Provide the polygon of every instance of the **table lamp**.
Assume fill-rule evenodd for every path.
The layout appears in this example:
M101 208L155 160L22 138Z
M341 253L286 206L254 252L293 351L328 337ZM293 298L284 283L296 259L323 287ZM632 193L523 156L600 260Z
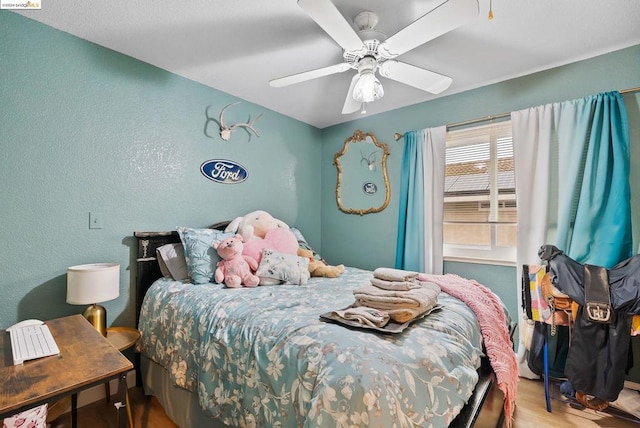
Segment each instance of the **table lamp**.
M103 336L107 336L106 323L106 308L97 304L112 300L119 296L120 265L116 263L96 263L94 264L86 264L69 267L67 271L67 293L66 302L70 304L75 304L79 305L90 304L82 314Z

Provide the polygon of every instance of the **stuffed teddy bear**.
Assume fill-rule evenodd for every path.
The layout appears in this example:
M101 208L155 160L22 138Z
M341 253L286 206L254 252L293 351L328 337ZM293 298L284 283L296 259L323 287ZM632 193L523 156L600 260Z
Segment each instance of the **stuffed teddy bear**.
M214 241L213 246L222 260L217 263L214 278L217 283L223 283L230 288L237 288L243 285L247 287L254 287L259 284L260 278L252 273L257 269L258 264L255 259L243 254L244 245L241 235L237 234L219 241Z
M313 251L302 248L298 248L297 255L309 259L309 271L311 277L322 277L335 278L341 275L345 271L345 267L341 264L336 266L332 266L327 264L320 260L316 260L313 256Z

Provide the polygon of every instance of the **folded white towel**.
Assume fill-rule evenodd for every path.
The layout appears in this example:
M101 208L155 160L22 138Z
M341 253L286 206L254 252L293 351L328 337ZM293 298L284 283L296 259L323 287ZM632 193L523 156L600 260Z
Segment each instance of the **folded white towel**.
M394 321L402 323L406 322L432 309L436 305L440 289L438 285L428 282L424 282L421 287L412 289L405 291L394 291L381 289L371 284L365 285L353 291L355 298L355 306L364 306L381 310L387 312Z
M386 290L406 291L415 288L419 288L422 286L420 282L416 281L389 281L380 279L375 277L371 279L371 284L379 288Z
M374 270L374 278L378 278L383 280L392 281L409 281L417 278L419 274L418 272L409 271L396 269L392 268L381 267Z
M334 311L332 314L346 320L358 322L360 324L381 328L385 326L389 321L390 317L386 312L372 308L361 306L357 307L352 307L344 310Z

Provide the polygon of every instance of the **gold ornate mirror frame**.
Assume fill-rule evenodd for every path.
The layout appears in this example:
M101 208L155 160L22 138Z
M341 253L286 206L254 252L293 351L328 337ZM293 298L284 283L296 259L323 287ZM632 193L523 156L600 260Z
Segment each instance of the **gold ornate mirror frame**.
M337 168L338 174L336 190L336 199L339 209L343 212L349 214L357 214L361 215L380 212L386 208L390 199L390 186L387 171L387 157L390 153L388 147L385 143L379 142L373 133L365 133L357 129L353 135L347 138L344 143L342 150L334 155L334 164ZM341 158L346 155L351 143L356 143L367 142L369 138L371 143L382 151L382 155L380 161L380 165L382 173L382 180L384 181L385 193L384 200L380 206L365 208L351 208L343 206L342 197L343 175L344 173ZM373 170L371 160L362 155L361 161L369 162L367 166L369 170ZM374 159L373 164L374 170L377 168ZM351 173L355 174L357 172L353 171Z

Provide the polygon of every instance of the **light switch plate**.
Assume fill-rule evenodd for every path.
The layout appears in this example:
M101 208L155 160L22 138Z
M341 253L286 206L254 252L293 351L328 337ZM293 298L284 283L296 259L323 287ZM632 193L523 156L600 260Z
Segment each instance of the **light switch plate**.
M103 227L103 217L101 213L90 212L89 215L89 228L92 229L102 229Z

